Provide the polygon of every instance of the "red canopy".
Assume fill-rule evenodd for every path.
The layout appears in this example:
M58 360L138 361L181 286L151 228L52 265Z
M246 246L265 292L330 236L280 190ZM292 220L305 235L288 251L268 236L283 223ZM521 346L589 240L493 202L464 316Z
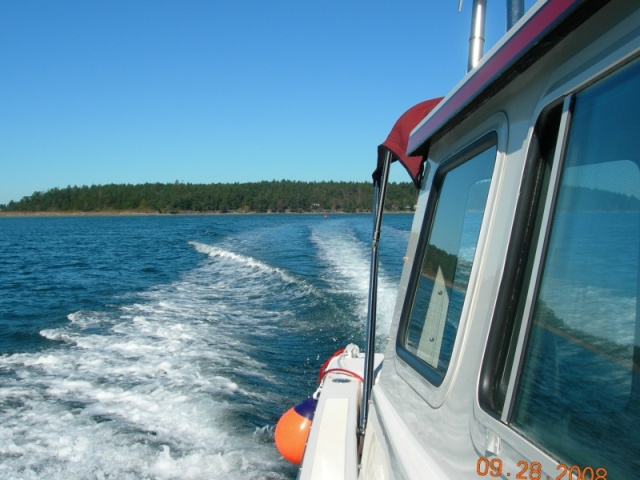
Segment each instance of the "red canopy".
M407 156L407 147L410 133L417 125L421 121L435 108L442 98L437 98L422 102L412 107L408 110L397 120L387 138L378 148L377 167L373 175L374 180L378 181L381 175L385 152L390 151L392 155L392 161L399 160L408 172L412 179L415 185L419 188L422 176L423 156Z

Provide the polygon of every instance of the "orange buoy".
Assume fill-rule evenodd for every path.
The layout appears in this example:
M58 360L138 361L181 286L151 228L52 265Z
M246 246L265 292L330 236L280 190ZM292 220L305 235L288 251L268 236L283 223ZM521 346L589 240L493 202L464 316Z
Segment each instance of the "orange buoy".
M276 446L283 457L294 464L300 464L302 459L317 404L317 400L309 396L306 400L285 412L276 425L274 435Z

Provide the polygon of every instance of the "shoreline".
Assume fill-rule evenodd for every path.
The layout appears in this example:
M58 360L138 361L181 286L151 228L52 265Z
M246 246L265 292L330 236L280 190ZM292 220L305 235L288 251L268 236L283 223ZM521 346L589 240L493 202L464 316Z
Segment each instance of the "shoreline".
M102 212L84 212L80 211L66 212L52 212L40 211L38 212L0 212L0 218L5 217L64 217L97 216L140 216L163 215L170 215L168 214L149 212L124 211Z
M28 218L57 217L89 217L144 216L205 216L228 215L328 215L372 214L372 212L342 212L338 211L328 212L225 212L191 212L187 211L183 212L143 212L132 210L116 211L86 212L79 211L67 212L0 212L0 218ZM413 214L413 211L389 211L384 214Z

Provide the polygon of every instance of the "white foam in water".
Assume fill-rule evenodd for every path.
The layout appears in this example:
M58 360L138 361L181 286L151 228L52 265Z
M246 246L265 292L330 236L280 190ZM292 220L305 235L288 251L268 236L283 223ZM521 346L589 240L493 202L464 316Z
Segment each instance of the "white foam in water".
M148 290L130 304L101 312L81 311L70 314L67 326L40 332L44 337L61 343L39 353L0 355L0 479L209 479L286 478L290 469L272 445L272 425L253 427L241 424L237 412L249 410L258 402L288 403L277 391L279 381L250 346L238 340L245 331L258 336L276 335L273 325L296 324L288 310L264 310L264 295L293 295L301 298L309 292L309 285L263 263L195 242L193 247L213 258L177 282ZM264 384L275 385L270 391L260 391L254 382L241 382L243 370Z
M370 268L371 246L359 240L351 233L343 230L323 231L314 230L312 240L318 249L321 257L327 264L331 272L326 279L333 287L333 293L340 294L346 293L357 299L353 313L359 325L364 325L367 316ZM377 334L382 337L387 335L391 322L397 294L397 285L389 280L385 274L383 266L379 266L377 306Z
M206 254L213 258L218 257L245 264L247 266L262 270L266 273L275 273L282 278L282 280L288 283L295 283L297 280L279 268L270 266L256 259L225 250L221 248L196 242L189 242L198 252Z

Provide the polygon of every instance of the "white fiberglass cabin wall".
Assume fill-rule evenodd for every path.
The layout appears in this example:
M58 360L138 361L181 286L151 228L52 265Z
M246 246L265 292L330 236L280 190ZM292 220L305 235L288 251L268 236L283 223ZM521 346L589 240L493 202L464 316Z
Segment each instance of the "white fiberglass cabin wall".
M640 478L640 117L640 2L632 0L591 1L552 0L536 4L412 133L408 153L425 155L427 169L413 226L384 364L373 393L359 478L475 479L479 478L620 480Z

